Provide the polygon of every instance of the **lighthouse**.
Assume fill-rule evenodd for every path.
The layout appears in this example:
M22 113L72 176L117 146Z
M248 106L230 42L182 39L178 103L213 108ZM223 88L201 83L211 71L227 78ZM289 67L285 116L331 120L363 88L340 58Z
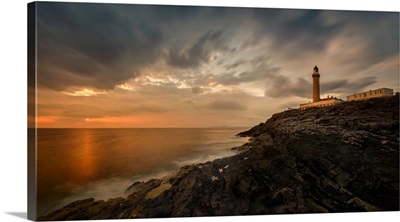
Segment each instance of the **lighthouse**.
M313 80L313 102L317 102L320 101L320 87L319 80L320 76L318 67L315 65L312 76Z
M329 106L344 102L344 101L335 97L331 96L328 95L327 98L320 99L320 87L319 80L320 76L319 69L316 65L313 69L312 77L313 79L313 102L311 103L312 102L305 103L300 105L299 109L302 110L313 107L322 107Z

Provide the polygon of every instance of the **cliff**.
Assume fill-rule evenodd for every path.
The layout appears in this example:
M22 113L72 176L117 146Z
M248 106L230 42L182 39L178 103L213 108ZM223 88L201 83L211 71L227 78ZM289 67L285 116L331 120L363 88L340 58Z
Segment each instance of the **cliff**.
M71 203L38 219L43 220L62 220L116 218L170 217L193 216L274 214L330 212L399 211L399 95L391 97L349 102L329 107L287 111L275 114L267 121L237 135L253 137L249 142L238 148L242 152L234 156L215 160L210 162L182 167L176 174L144 182L136 182L127 189L128 197L111 199L106 201L90 199L82 200Z

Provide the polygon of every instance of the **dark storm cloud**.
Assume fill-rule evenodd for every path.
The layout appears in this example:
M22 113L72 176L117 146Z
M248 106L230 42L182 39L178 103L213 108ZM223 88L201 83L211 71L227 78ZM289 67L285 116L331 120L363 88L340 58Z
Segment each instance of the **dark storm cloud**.
M215 100L206 105L206 108L216 110L237 110L235 111L245 110L247 109L245 105L235 100L227 100L217 99L219 100Z
M363 45L362 52L356 57L347 57L352 55L345 53L352 48L345 48L337 44L337 48L343 51L344 62L351 61L356 72L367 68L390 57L398 56L399 44L399 13L380 12L340 11L318 10L286 10L258 9L254 11L254 20L262 27L254 30L252 44L256 45L260 43L263 38L268 37L272 42L273 49L280 53L288 59L297 58L306 55L310 53L322 55L326 54L327 46L340 36L345 34L344 38L350 40L354 39L356 44ZM340 65L341 61L337 61L338 65Z
M225 68L229 71L251 65L255 66L240 73L217 73L210 78L219 84L233 85L272 78L274 83L281 81L278 77L274 79L278 69L269 67L262 69L263 60L269 56L273 57L277 55L288 59L299 58L305 55L325 55L327 45L347 30L349 37L365 45L360 56L348 58L347 48L343 49L343 60L333 61L339 65L343 65L351 59L355 71L365 69L381 61L398 55L398 17L398 13L342 12L310 10L298 10L234 8L127 5L38 2L38 85L61 91L71 86L86 86L109 90L131 78L142 75L142 70L159 61L167 62L165 69L171 68L191 69L195 70L210 62L216 52L239 55L245 49L238 46L258 46L266 39L271 42L273 52L256 52L265 56L252 60L247 57L237 56L242 59L231 60L226 57L217 58L217 64L222 66L222 62L226 63ZM302 93L297 87L301 80L284 82L289 88ZM333 82L328 88L338 88L344 82ZM240 39L245 34L241 42L232 43L234 38ZM365 81L366 85L373 80ZM266 93L274 95L274 91Z
M280 24L277 28L279 34L274 36L274 41L277 46L282 46L289 43L291 45L293 45L293 50L306 48L308 50L316 51L320 51L324 50L328 42L332 39L338 34L339 34L342 27L341 23L327 25L321 17L322 11L310 10L306 10L302 15L295 18L290 19L286 20ZM302 50L298 51L293 51L293 54L297 53L301 53Z
M369 66L393 56L398 56L399 50L399 12L360 12L362 11L354 12L331 11L329 15L330 17L341 18L346 22L346 28L353 31L349 37L355 37L364 43L364 53L359 55L361 58L355 58L355 61L360 60L362 61L361 65Z
M339 34L343 26L342 22L327 24L322 16L325 11L313 10L276 9L254 9L254 15L255 21L258 22L261 28L254 30L254 36L252 42L246 42L246 45L256 44L265 37L268 36L273 42L273 50L284 50L285 55L290 58L295 57L308 51L320 51L325 49L330 40Z
M207 63L210 61L211 53L218 50L226 51L235 49L230 49L223 40L221 31L209 31L197 39L197 41L191 46L187 47L183 46L181 42L176 43L173 47L168 50L167 61L169 65L181 68L194 68L198 67L203 63Z
M140 74L141 68L150 65L162 57L162 49L166 34L165 26L167 22L185 21L188 16L195 16L199 9L195 7L178 7L134 5L91 4L73 3L49 3L38 3L38 61L39 85L58 90L62 90L69 86L90 86L102 89L113 89L116 85Z
M38 3L38 71L39 75L38 83L53 89L60 90L72 85L81 86L91 86L101 89L110 89L139 73L139 68L154 62L160 55L158 48L163 40L163 36L157 23L153 23L145 20L135 20L118 12L114 7L101 4L57 3ZM141 7L132 7L131 13L134 14L140 11ZM114 6L118 8L123 6Z

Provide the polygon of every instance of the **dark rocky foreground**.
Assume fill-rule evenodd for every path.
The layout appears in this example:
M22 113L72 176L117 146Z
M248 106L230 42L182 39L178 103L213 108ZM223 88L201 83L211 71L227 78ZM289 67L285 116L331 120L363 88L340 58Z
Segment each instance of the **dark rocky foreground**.
M242 152L234 156L200 164L182 167L180 171L173 175L144 182L136 182L127 189L129 197L110 199L106 201L90 199L82 200L71 203L58 210L37 219L40 220L64 220L122 218L169 217L217 215L285 214L290 213L383 211L399 211L399 99L398 95L392 97L345 103L329 107L287 111L273 115L270 119L238 135L252 137L251 141L239 148Z

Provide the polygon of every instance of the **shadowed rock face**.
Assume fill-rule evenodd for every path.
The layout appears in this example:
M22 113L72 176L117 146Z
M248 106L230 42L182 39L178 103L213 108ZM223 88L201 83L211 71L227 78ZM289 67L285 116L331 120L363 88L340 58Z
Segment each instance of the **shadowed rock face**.
M237 150L245 150L234 156L215 160L210 162L182 167L174 176L135 183L126 190L131 194L125 198L117 198L106 201L89 199L74 202L39 219L40 220L57 220L123 218L236 215L331 212L390 211L399 210L399 96L350 102L329 107L287 111L273 115L269 120L237 135L253 137L251 141Z

